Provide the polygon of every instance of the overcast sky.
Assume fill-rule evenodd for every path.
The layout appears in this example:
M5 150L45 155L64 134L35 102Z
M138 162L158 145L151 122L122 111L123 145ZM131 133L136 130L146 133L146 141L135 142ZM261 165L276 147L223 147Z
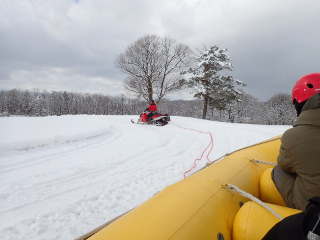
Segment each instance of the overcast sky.
M233 75L247 84L246 91L262 100L267 99L274 94L280 92L289 93L294 82L302 75L312 72L320 72L320 0L314 0L148 0L0 0L0 89L9 89L13 88L30 89L64 90L78 92L103 93L109 95L118 95L125 92L122 84L125 77L115 66L115 59L130 44L147 33L170 37L189 46L194 49L215 44L228 49L233 60L234 70Z

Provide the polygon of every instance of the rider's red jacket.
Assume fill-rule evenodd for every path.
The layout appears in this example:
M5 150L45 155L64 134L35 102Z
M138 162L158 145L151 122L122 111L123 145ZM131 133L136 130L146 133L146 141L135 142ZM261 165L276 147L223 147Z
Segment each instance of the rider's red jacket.
M157 105L155 104L150 104L147 109L148 111L152 112L156 112L157 110Z

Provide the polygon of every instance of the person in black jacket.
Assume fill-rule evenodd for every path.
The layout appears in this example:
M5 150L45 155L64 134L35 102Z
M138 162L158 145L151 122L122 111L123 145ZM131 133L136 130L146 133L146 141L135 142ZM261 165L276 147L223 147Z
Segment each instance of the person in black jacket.
M262 240L286 240L284 239L293 240L320 240L320 197L314 197L309 200L309 203L306 208L304 212L300 213L287 217L278 223L264 236Z

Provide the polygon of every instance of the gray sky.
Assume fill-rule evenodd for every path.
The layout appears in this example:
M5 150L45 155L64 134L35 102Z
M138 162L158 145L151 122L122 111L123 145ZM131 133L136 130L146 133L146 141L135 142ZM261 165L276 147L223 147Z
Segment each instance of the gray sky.
M115 66L115 59L132 42L146 34L154 34L171 37L195 49L214 44L229 49L235 69L233 75L248 84L246 91L264 101L277 92L290 92L293 83L302 75L312 72L320 72L320 13L320 0L174 0L40 0L0 0L0 89L9 89L13 88L30 89L34 88L52 90L63 90L79 92L104 93L110 95L118 95L125 92L121 83L125 78Z

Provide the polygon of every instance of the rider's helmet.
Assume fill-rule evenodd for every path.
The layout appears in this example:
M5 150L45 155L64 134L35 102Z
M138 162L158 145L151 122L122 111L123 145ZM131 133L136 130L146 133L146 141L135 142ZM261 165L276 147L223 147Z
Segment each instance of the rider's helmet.
M294 86L292 90L292 101L295 107L298 117L301 112L304 105L309 98L318 93L320 93L320 73L313 73L304 76L299 79Z
M299 79L294 86L292 90L292 102L295 103L295 102L300 103L304 102L314 95L318 93L320 93L320 73L313 73L304 76Z

